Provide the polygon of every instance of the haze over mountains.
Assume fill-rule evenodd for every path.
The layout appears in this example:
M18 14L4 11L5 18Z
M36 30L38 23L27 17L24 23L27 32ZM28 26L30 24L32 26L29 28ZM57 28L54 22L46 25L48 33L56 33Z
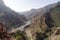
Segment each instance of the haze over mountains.
M30 20L35 17L39 15L41 15L47 12L49 12L50 8L52 8L56 6L58 4L56 3L52 4L46 6L42 8L36 9L32 9L29 11L24 12L22 13L26 15L24 16L26 16L28 20Z
M25 26L24 26L24 31L21 32L20 30L18 30L11 33L5 35L3 35L4 37L2 37L3 38L5 37L6 38L5 36L8 35L9 35L11 40L13 39L13 40L60 40L60 2L54 3L54 4L51 4L44 7L42 8L39 8L39 9L32 9L33 10L27 11L27 12L22 12L23 14L18 14L18 12L13 11L12 9L9 8L9 7L5 6L4 2L2 0L0 0L0 22L1 22L6 25L7 28L14 28L14 27L16 28L17 27L17 29L18 29L18 25L20 27L21 25L26 24L27 21L31 21L31 23ZM4 32L2 31L2 33L0 32L1 34L4 34ZM1 32L1 29L0 29ZM6 30L3 30L6 31ZM20 12L21 13L21 12ZM1 37L1 36L0 37Z
M26 20L27 22L27 20L24 15L21 15L11 9L4 4L3 0L0 0L0 20L3 24L9 28L13 27L11 26L16 26L17 24L17 26L21 25L25 23Z
M44 9L41 13L41 10L38 15L38 13L35 14L34 18L32 18L32 23L31 24L26 26L25 28L25 32L27 37L27 40L60 40L60 2L56 2L58 3L53 4L49 6L49 5L43 8ZM35 10L35 12L36 12L36 11Z

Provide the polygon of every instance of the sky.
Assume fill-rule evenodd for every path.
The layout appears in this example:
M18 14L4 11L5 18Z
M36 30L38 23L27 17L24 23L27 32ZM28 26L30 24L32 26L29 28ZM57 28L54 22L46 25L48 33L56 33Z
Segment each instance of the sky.
M49 4L50 4L60 1L60 0L3 0L6 6L10 7L11 9L17 12L21 12L26 11L33 9L37 9L45 6Z

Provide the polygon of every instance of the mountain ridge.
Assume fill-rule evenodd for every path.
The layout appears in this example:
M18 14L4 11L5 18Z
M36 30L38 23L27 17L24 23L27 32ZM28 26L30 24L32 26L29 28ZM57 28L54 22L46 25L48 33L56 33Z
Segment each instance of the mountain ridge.
M27 22L27 20L24 15L22 15L14 11L8 7L6 6L5 5L3 1L4 0L0 0L0 21L8 28L10 28L16 25L20 26L18 24L22 25L23 24L24 24L26 20Z

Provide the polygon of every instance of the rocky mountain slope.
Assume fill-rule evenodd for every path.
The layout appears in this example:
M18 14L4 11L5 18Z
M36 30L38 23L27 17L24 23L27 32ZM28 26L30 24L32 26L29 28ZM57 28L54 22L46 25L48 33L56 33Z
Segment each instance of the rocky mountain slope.
M27 20L24 15L19 14L8 7L4 4L3 0L0 0L0 22L2 22L7 28L11 28L14 27L19 26L25 23Z
M49 12L50 8L53 8L58 4L56 3L52 4L50 4L44 7L36 9L32 9L29 11L23 12L28 20L30 20L40 15L42 15L47 12Z
M41 13L42 14L34 17L31 21L31 24L30 25L25 26L24 30L22 34L20 34L19 30L18 32L13 33L12 35L14 35L14 36L11 36L15 38L15 40L20 40L21 39L21 40L60 40L60 18L59 17L60 17L60 2L57 3L57 5L54 6L54 7L52 7L48 11L44 13ZM16 35L16 33L19 33ZM23 35L25 35L23 36ZM23 38L23 37L25 37ZM24 34L23 33L24 33ZM15 34L15 35L14 34ZM15 35L16 35L16 36ZM15 36L15 37L14 36Z
M52 7L46 12L42 14L41 12L41 15L36 16L31 20L31 24L26 26L25 27L23 32L20 36L20 33L17 34L15 38L15 40L21 40L19 39L23 40L60 40L60 17L59 19L60 15L60 2L58 2L56 6ZM16 33L18 33L16 32L13 34L12 35L14 35ZM24 35L23 37L21 36ZM24 34L23 35L23 33L24 33ZM19 35L19 36L18 37L18 35ZM12 36L12 37L13 37L14 36ZM23 38L24 36L24 39Z
M50 9L49 11L44 13L44 14L38 16L32 19L32 23L29 25L25 27L25 31L27 39L28 40L59 40L60 38L60 17L59 19L60 15L60 2L58 2L56 6L51 8Z
M24 31L21 32L21 31L17 30L17 32L14 32L14 33L10 33L10 36L11 36L11 40L60 40L60 2L49 5L52 5L46 6L36 11L34 8L34 9L26 13L31 13L33 15L27 14L26 16L29 18L29 20L31 20L31 24L28 25L27 26L25 26ZM22 16L20 16L18 14L16 14L16 12L13 11L12 13L8 11L8 12L5 12L5 11L1 12L2 13L1 15L4 15L4 17L1 16L0 18L2 17L2 18L4 18L3 20L5 20L6 17L7 21L3 21L3 22L9 22L9 20L11 20L9 16L11 15L13 15L13 17L11 16L12 19L12 21L14 25L14 22L18 21L18 23L22 23L23 22L22 19L20 19L18 20L18 18L21 18ZM6 16L8 16L9 17L9 20L7 18ZM8 13L10 13L10 15L8 16ZM7 15L4 15L4 14L7 14ZM14 20L16 20L16 21L14 21ZM19 20L21 20L20 22ZM13 13L15 13L13 14ZM14 20L13 19L14 18ZM15 19L15 18L17 18ZM10 10L10 9L9 9ZM17 16L18 15L18 16ZM28 15L28 16L27 16ZM28 17L29 16L29 17ZM32 17L32 18L31 17ZM2 20L2 19L1 20ZM17 19L17 20L16 20ZM10 22L11 22L11 21ZM6 23L5 23L6 24ZM11 24L12 24L12 23ZM7 25L8 25L8 24ZM16 24L15 25L16 25Z

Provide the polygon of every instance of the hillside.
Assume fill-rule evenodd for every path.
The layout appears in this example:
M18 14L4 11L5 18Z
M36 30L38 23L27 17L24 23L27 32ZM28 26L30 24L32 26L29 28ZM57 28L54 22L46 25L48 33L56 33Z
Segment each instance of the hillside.
M60 40L60 18L59 17L60 17L60 14L59 13L60 13L60 2L58 2L55 6L48 9L48 11L46 11L43 13L43 11L42 12L39 12L39 15L38 16L35 15L35 17L31 19L31 24L26 26L25 27L23 33L21 35L18 36L18 34L16 35L15 39L14 36L10 36L13 37L14 39L19 40L21 39L21 40ZM18 33L18 31L11 35L15 35L15 33ZM43 8L44 9L45 7ZM23 34L23 33L25 33ZM16 37L18 37L16 38ZM36 11L35 11L36 12ZM40 14L41 14L41 15ZM20 33L19 33L20 34ZM22 35L22 36L21 36ZM23 35L24 35L24 36ZM22 36L23 36L23 37ZM24 37L24 38L23 38Z
M42 15L40 15L32 19L32 23L29 25L25 27L26 36L28 40L60 40L60 17L59 19L60 15L60 2L58 2L56 6L51 8L50 8L49 12L47 12Z
M6 6L5 5L3 1L4 0L0 0L0 22L1 22L8 28L16 27L21 25L25 23L27 20L24 15L18 14L18 12L13 11L13 10Z
M52 4L50 4L44 7L36 9L32 9L29 11L23 12L28 20L30 20L40 15L42 15L47 12L49 12L50 8L53 8L58 4L56 3Z
M4 8L2 4L3 9L0 11L0 21L2 21L4 24L6 24L8 28L11 28L13 25L15 27L18 25L20 26L21 24L24 24L24 22L26 22L26 18L31 21L31 23L29 23L29 25L24 26L24 31L21 31L21 30L17 30L11 33L8 33L5 35L5 33L4 32L7 32L7 29L5 31L4 30L3 31L1 31L2 29L4 29L3 27L2 29L0 28L1 30L0 30L1 32L0 33L3 34L3 37L1 36L0 37L2 37L3 40L4 36L6 36L6 35L10 35L8 36L10 38L10 40L60 40L60 2L57 2L58 3L51 4L39 9L33 9L31 11L27 11L27 12L22 12L27 14L25 14L25 16L24 15L21 15L16 12L5 6ZM1 2L4 2L1 0ZM2 3L0 3L1 6ZM2 25L0 25L2 27ZM4 10L4 9L6 9ZM9 9L7 10L7 9ZM25 17L26 16L26 18ZM0 8L1 9L1 8ZM15 25L16 25L16 26ZM4 32L3 32L4 31ZM2 32L2 33L1 32ZM4 34L3 33L4 33Z

